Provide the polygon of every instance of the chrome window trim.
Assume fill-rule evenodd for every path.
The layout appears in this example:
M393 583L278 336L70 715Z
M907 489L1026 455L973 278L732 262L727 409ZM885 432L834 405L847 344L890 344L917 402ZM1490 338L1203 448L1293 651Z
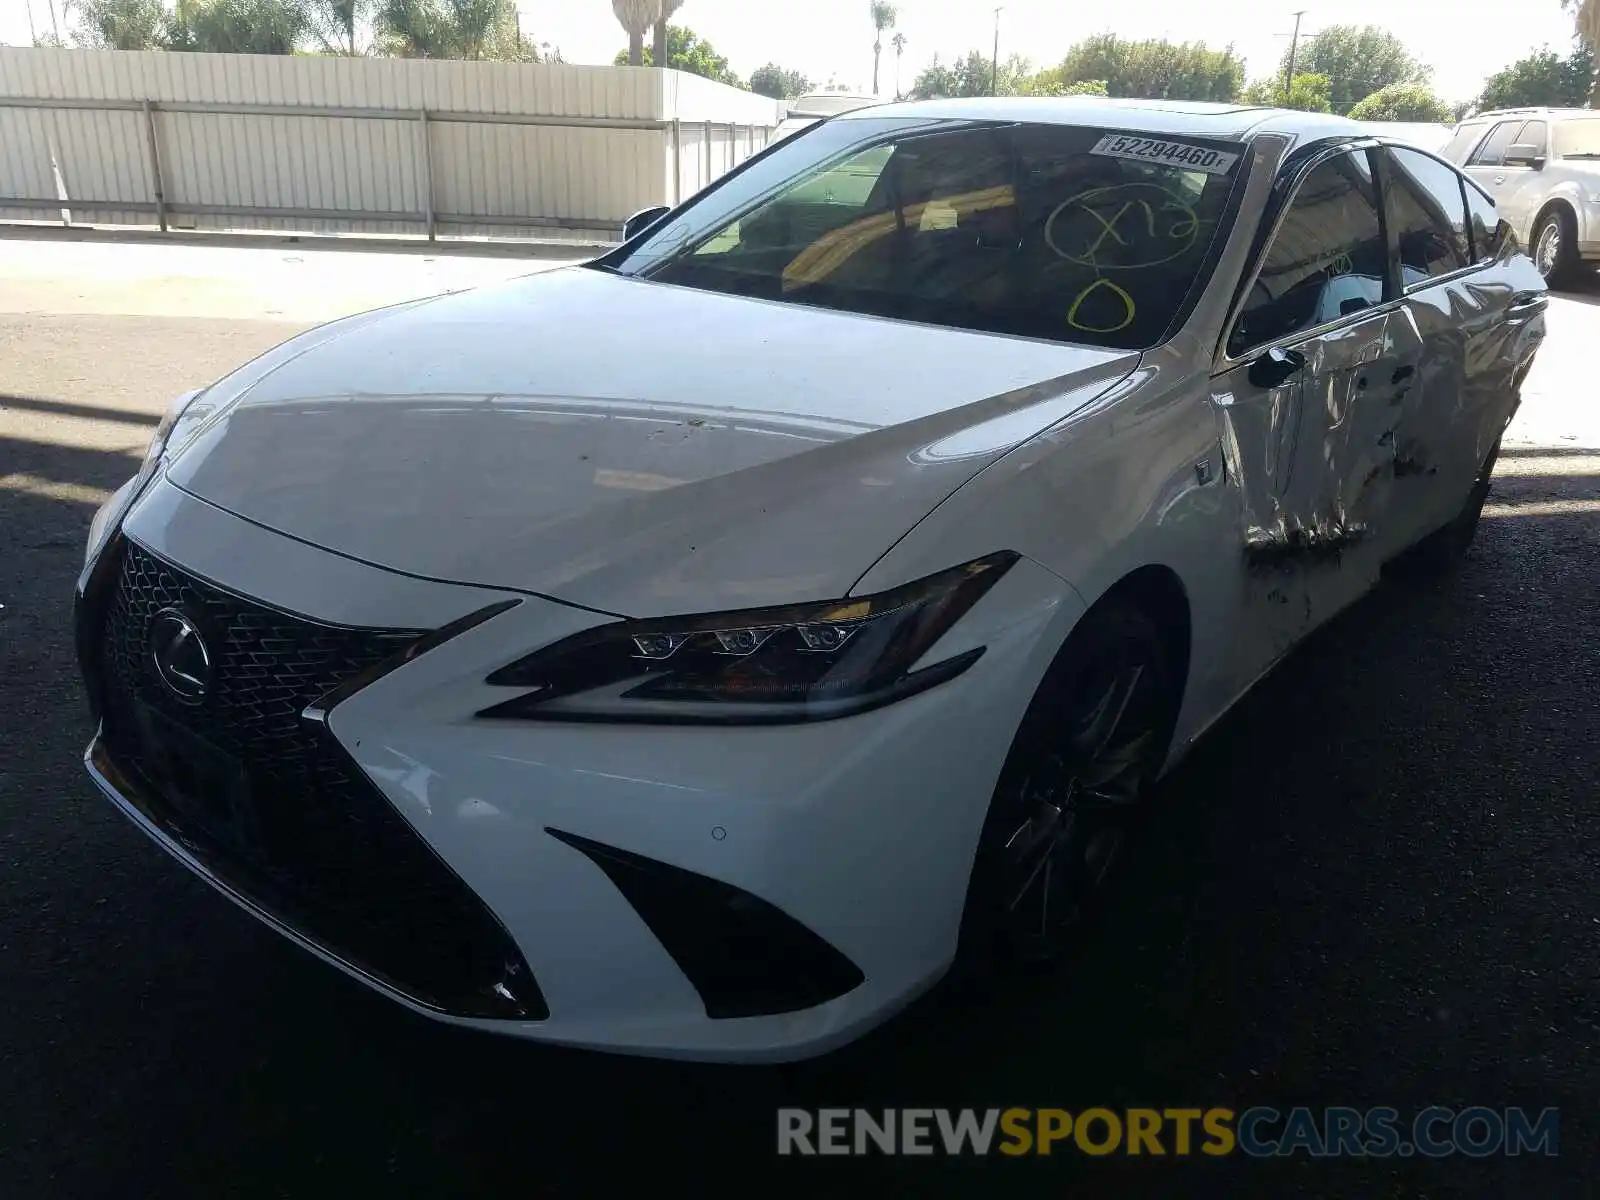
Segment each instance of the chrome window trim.
M1514 115L1491 123L1488 134L1477 142L1458 169L1469 167L1477 167L1483 169L1500 169L1504 167L1503 162L1493 163L1476 161L1477 156L1494 132L1504 126L1514 124L1520 119L1521 123L1517 125L1517 131L1507 146L1517 144L1522 130L1531 119Z
M1378 143L1383 149L1404 150L1429 158L1451 170L1464 185L1473 187L1486 197L1499 215L1493 196L1467 174L1463 167L1453 163L1436 153L1391 138L1378 138ZM1407 285L1402 281L1401 300L1436 284L1454 281L1491 266L1496 260L1491 259L1470 262L1465 266L1444 274L1429 277L1425 282ZM1470 258L1474 253L1470 228L1471 216L1465 205L1465 191L1463 187L1463 218L1468 240L1468 254Z
M1257 282L1266 258L1310 173L1323 164L1345 154L1369 151L1387 144L1376 137L1362 137L1328 147L1310 157L1298 168L1291 181L1286 199L1277 212L1269 234L1241 279L1242 284L1228 312L1213 356L1212 377L1225 374L1274 347L1291 347L1302 341L1326 332L1354 324L1375 314L1396 309L1404 298L1404 294L1382 303L1324 324L1298 331L1287 337L1267 340L1248 347L1237 356L1229 354L1227 346L1249 294ZM1379 190L1380 221L1382 217L1383 193L1374 171L1374 187Z
M1251 290L1256 283L1268 253L1311 170L1342 154L1379 149L1402 149L1412 151L1439 162L1486 196L1493 204L1493 199L1459 166L1430 151L1390 137L1365 137L1327 148L1307 160L1295 173L1288 196L1277 214L1270 235L1263 242L1259 252L1242 279L1244 283L1231 307L1213 359L1212 378L1223 375L1276 347L1291 348L1311 338L1349 326L1377 314L1397 311L1409 297L1427 288L1457 280L1491 267L1495 260L1475 262L1444 275L1431 276L1424 282L1408 285L1402 282L1399 296L1327 323L1301 330L1285 338L1271 339L1252 345L1236 356L1227 353L1228 340ZM1374 172L1374 181L1387 236L1387 194ZM1463 196L1463 218L1469 220Z

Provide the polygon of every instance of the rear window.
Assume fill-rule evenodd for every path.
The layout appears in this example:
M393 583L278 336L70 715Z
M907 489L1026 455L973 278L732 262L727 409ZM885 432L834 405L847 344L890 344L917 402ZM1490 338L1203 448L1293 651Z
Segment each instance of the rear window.
M612 267L662 282L751 297L979 330L1130 349L1155 345L1167 336L1206 277L1213 252L1231 220L1230 194L1246 160L1242 144L1125 135L1081 127L960 122L906 123L860 118L836 122L777 151L758 167L772 185L752 196L750 186L735 183L718 211L715 191L707 195L712 219L692 208ZM786 172L777 168L785 152L792 160Z
M1468 155L1483 136L1488 127L1485 123L1459 126L1441 151L1442 156L1456 163L1464 163Z

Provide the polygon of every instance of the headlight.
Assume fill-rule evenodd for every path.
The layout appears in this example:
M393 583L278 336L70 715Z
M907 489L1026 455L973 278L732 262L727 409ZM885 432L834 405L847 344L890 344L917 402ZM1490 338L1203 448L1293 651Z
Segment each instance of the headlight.
M177 452L214 410L214 405L205 401L206 389L201 389L181 395L171 403L158 425L147 448L142 470L154 467L164 455Z
M917 670L915 665L949 628L1016 562L1018 555L1003 551L873 597L663 620L622 622L583 632L500 669L486 679L489 685L522 689L522 694L479 712L484 717L579 721L677 723L759 723L821 720L845 716L890 703L960 674L983 654L981 646Z
M91 562L98 554L134 499L143 491L170 447L181 446L199 424L212 410L210 405L195 403L202 389L182 394L170 403L147 446L144 458L135 476L116 491L96 512L92 518L85 550L85 564Z

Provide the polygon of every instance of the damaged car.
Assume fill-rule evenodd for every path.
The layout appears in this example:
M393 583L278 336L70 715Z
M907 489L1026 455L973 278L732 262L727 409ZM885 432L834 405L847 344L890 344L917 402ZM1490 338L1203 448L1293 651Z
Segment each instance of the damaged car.
M1333 117L1233 106L1070 98L933 101L847 112L781 141L674 210L643 213L622 245L592 262L349 317L304 334L172 405L138 474L96 515L77 594L77 643L97 728L85 762L109 800L179 862L302 947L421 1014L506 1035L629 1053L726 1060L800 1059L848 1042L904 1007L957 964L1056 961L1094 907L1152 784L1267 670L1393 566L1444 573L1467 553L1506 425L1545 330L1546 285L1479 186L1440 158Z

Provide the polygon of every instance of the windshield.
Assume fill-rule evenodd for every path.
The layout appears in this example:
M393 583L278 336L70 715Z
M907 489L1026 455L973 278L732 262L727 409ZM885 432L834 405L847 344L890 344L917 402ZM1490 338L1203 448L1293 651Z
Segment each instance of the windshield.
M1579 118L1559 121L1554 126L1554 150L1559 157L1600 157L1600 118Z
M788 142L707 193L644 241L601 264L662 282L726 293L973 329L1127 349L1147 348L1162 341L1209 270L1211 254L1231 220L1230 195L1245 158L1241 144L1145 137L1074 126L860 118L829 121Z

